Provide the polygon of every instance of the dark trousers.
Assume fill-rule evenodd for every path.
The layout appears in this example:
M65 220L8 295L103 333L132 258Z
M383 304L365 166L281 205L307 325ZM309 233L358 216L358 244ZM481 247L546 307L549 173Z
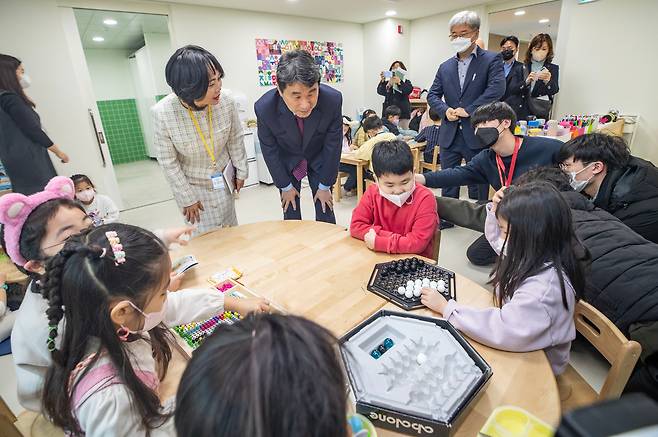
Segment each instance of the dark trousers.
M484 234L483 234L474 241L467 249L467 257L472 264L479 266L486 266L494 264L498 256L489 243Z
M322 206L320 201L315 201L314 203L316 215L316 221L325 222L335 224L336 221L334 213L327 205L326 212L322 212ZM301 199L297 197L296 202L297 210L293 209L292 205L289 205L286 211L284 211L284 220L301 220ZM308 171L308 179L313 198L314 198L318 188L319 180L319 175L315 173L309 166ZM290 177L294 188L299 192L301 198L301 181L298 181L292 174Z
M458 129L456 133L453 141L449 148L442 148L439 156L442 169L454 168L460 166L463 158L468 163L482 149L472 149L468 147L463 137L462 129ZM488 185L469 185L468 188L469 197L473 199L484 200L488 199ZM459 187L443 187L441 196L455 198L459 198Z
M356 188L357 184L357 171L356 166L350 164L340 163L339 167L339 171L347 173L348 177L344 185L344 189L347 191L350 191Z

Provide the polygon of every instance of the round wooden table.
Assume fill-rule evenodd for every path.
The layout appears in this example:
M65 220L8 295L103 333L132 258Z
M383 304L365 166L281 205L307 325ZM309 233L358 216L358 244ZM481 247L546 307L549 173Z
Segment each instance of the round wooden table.
M351 238L348 231L339 226L311 221L278 221L257 223L219 230L197 237L174 255L193 254L200 264L186 274L183 287L203 286L212 274L234 266L244 273L239 281L252 292L269 300L285 312L304 316L320 324L340 336L380 309L403 310L365 289L374 264L401 257L374 252L367 249L362 241ZM490 348L468 339L474 347L492 367L494 374L484 392L467 413L455 435L475 436L495 407L503 405L513 405L523 408L549 423L556 425L560 415L559 397L554 375L544 353L540 351L528 353L511 353ZM461 303L479 307L493 306L491 293L468 279L457 274L457 300ZM417 312L425 315L438 316L426 308ZM398 435L384 430L378 430L380 436Z

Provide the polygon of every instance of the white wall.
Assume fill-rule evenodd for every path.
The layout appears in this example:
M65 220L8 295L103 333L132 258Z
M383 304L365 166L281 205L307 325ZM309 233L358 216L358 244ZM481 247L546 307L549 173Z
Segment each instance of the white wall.
M129 59L130 51L117 49L85 49L84 51L87 64L92 81L93 90L97 101L127 99L135 99L135 92L129 64Z
M560 67L560 90L556 109L559 116L569 113L602 113L614 107L627 114L639 114L641 118L632 153L658 164L658 112L655 107L658 95L653 86L658 64L652 45L657 37L655 20L658 15L658 2L654 0L632 0L628 1L604 0L583 5L577 5L575 0L564 0L561 13L556 61Z
M411 21L410 56L414 80L414 85L430 90L433 81L439 65L455 54L451 47L449 39L450 30L448 24L453 15L461 10L456 10ZM485 6L476 6L468 9L475 11L481 18L480 36L484 41L488 41L488 15Z
M410 22L405 20L385 19L383 20L363 24L363 36L364 54L363 59L364 69L362 82L364 95L363 107L373 109L381 116L382 106L384 97L378 95L376 91L380 78L380 72L388 69L394 60L399 60L403 62L409 71L409 79L416 86L416 72L410 60ZM403 25L403 34L397 34L397 25Z
M217 57L225 71L224 87L228 88L235 92L242 92L247 96L249 113L253 115L253 102L271 88L258 86L255 38L266 38L330 41L344 44L344 82L336 84L329 84L342 92L344 101L343 110L344 114L353 114L356 108L362 105L363 97L363 37L362 26L358 24L225 9L173 4L171 8L170 23L174 48L189 44L197 44L207 49Z
M112 163L108 161L107 167L103 167L95 137L91 126L88 108L92 108L98 115L72 8L58 8L55 0L3 0L0 6L0 52L12 54L21 59L34 83L28 90L30 96L35 100L43 125L48 131L49 135L70 157L70 164L62 164L56 159L54 163L59 174L87 173L102 192L109 194L121 205ZM104 146L104 151L109 161L109 150ZM29 21L29 32L25 27Z
M171 91L170 87L167 85L165 77L165 68L166 64L174 50L172 49L170 35L162 33L144 33L145 44L153 71L153 77L156 95L169 94Z

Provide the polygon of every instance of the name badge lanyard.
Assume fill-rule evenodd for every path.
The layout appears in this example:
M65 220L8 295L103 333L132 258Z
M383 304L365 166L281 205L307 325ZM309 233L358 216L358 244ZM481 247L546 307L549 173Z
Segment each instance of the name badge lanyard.
M512 180L521 143L521 139L519 137L515 137L515 145L510 166L509 172L507 175L507 179L505 182L503 175L506 170L505 166L500 155L496 154L496 161L501 184L501 186L508 187L511 185Z
M203 133L201 129L198 121L196 117L192 111L188 107L187 109L190 116L193 122L197 132L211 161L213 169L217 170L217 164L214 151L215 149L215 144L213 131L212 114L212 109L210 105L208 105L208 127L210 138L211 145L209 146Z

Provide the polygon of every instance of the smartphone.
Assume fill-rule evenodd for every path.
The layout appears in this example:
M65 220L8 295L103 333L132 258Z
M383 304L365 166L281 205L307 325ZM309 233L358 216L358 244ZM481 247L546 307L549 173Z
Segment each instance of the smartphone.
M385 79L391 79L393 75L393 72L391 71L384 71L383 74Z

